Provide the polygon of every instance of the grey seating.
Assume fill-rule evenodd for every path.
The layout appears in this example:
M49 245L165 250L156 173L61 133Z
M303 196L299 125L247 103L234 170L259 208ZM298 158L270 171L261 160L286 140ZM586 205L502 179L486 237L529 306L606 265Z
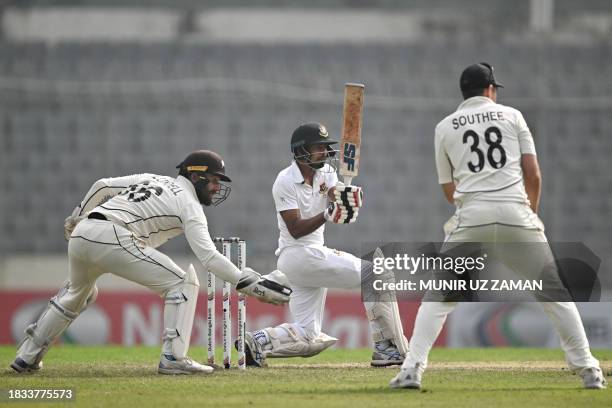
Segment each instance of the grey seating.
M0 44L0 71L4 76L38 77L51 80L112 81L118 88L96 94L94 87L76 93L50 87L45 93L1 90L0 107L3 189L0 210L17 215L0 219L0 226L9 233L0 238L0 250L49 252L65 250L60 224L97 178L147 171L173 175L177 163L193 149L208 148L222 153L233 181L231 198L220 207L206 209L211 230L218 235L239 235L249 240L249 256L257 265L273 266L277 239L276 216L270 191L277 172L290 163L289 137L299 122L318 120L327 125L333 137L340 138L342 88L346 81L362 81L367 85L362 152L362 171L354 181L365 188L365 206L358 223L345 229L331 225L327 227L329 246L358 251L363 240L442 240L442 223L453 213L438 187L433 158L434 125L461 103L457 75L466 64L483 59L493 63L506 89L500 92L500 102L517 101L535 134L544 176L542 214L551 240L581 239L608 242L610 233L607 223L612 207L609 197L612 184L607 167L612 148L609 135L612 119L605 108L562 105L564 98L611 97L612 78L604 72L611 62L610 43L579 47L559 44L499 44L485 41L477 51L469 41L448 43L406 44L245 46L232 44L21 44ZM397 107L378 105L372 96L418 102ZM265 91L236 87L237 79L269 84ZM194 87L209 79L223 78L226 88L202 89ZM193 79L194 88L162 88L175 79ZM173 252L188 252L184 240L164 247ZM318 92L336 92L337 101L312 98ZM538 104L540 96L560 101L554 107ZM38 234L35 240L28 239L34 229ZM131 84L129 89L120 89L122 83Z

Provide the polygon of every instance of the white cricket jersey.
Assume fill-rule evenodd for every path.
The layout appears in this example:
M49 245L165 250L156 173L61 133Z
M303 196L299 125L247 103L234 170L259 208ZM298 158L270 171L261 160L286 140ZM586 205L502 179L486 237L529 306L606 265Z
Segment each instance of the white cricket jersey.
M435 154L439 183L443 184L454 182L456 188L454 198L457 203L464 203L472 200L528 203L523 181L521 162L521 154L536 154L532 135L521 113L516 109L496 103L484 96L477 96L465 100L455 112L440 121L435 130Z
M313 232L298 239L292 237L280 213L282 211L299 208L302 219L311 218L324 211L328 205L328 190L337 184L338 178L333 168L327 164L321 169L315 172L313 179L313 186L306 184L297 163L293 161L291 165L280 172L275 180L272 190L277 212L278 227L280 232L279 239L279 247L276 254L286 247L293 246L319 246L324 245L324 237L325 223Z
M182 176L175 178L150 174L140 174L129 176L97 180L72 215L86 215L91 212L101 213L109 220L125 227L150 247L158 247L170 239L183 233L198 259L204 264L217 252L216 248L210 237L204 212L197 198L194 186L190 181Z

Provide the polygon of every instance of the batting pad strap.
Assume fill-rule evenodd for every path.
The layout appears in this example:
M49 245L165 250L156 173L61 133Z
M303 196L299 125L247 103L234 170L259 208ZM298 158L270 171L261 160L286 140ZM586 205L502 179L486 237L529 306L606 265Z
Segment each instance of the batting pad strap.
M42 360L53 341L62 334L74 319L70 317L59 308L49 303L48 307L43 313L36 323L29 325L25 332L26 337L20 346L17 355L26 361L35 364Z
M177 329L171 329L167 328L164 330L163 339L165 341L174 339L181 336Z
M168 293L165 298L165 304L177 304L182 303L187 301L186 297L181 290L177 290Z
M33 323L27 327L25 331L26 335L30 337L35 345L38 347L42 348L48 346L53 339L51 339L47 337L40 336L36 331L37 324Z
M80 314L72 312L64 308L57 302L55 298L54 298L49 301L50 305L58 312L64 316L71 321L75 319Z

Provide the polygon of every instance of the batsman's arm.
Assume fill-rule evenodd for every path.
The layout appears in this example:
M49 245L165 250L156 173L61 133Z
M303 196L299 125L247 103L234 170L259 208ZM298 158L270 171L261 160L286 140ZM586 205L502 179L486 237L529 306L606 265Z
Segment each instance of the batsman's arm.
M291 209L289 210L281 211L280 214L288 229L293 238L298 239L315 231L324 224L325 224L326 220L323 212L311 218L303 219L299 209Z
M530 204L531 209L536 213L538 212L541 190L541 175L539 166L537 156L533 154L521 154L521 166L523 173L523 177L525 188Z

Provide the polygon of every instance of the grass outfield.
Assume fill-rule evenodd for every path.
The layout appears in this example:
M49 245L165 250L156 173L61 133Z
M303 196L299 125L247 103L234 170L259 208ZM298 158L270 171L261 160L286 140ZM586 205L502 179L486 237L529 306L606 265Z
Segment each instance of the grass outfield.
M159 347L104 347L58 346L51 350L40 373L17 376L8 366L14 357L15 347L0 347L0 389L23 388L74 388L77 399L69 407L157 407L212 406L216 407L253 406L295 408L308 406L323 407L417 406L432 407L491 406L500 407L547 406L612 407L612 388L605 390L583 390L580 379L566 369L561 351L545 349L434 349L430 357L430 367L426 373L422 390L392 390L386 386L398 368L375 369L368 366L370 350L329 350L311 359L271 359L269 369L250 369L245 372L220 370L208 376L162 376L156 374ZM612 374L612 350L599 350L595 353L608 377ZM193 347L190 354L196 359L205 360L203 347ZM18 403L18 407L59 405Z

